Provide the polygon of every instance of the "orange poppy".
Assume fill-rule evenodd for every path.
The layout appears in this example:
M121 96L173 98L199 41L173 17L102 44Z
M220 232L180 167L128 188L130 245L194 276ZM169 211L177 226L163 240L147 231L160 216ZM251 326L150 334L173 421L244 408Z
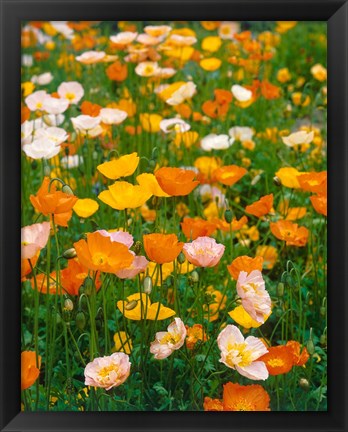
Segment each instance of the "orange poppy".
M268 348L268 352L259 358L258 361L261 361L265 363L268 371L270 375L276 375L288 373L292 369L293 363L293 358L292 349L287 346L281 345L277 346Z
M190 118L192 114L192 110L190 106L189 105L185 103L181 103L181 104L174 106L174 110L183 118L189 119Z
M317 213L327 216L327 196L323 194L317 194L319 195L314 195L310 197L310 200L313 206Z
M61 283L63 290L72 296L79 295L79 290L88 275L88 269L81 264L77 258L68 260L68 266L61 271ZM101 285L100 273L98 272L95 282L96 290L97 291L100 289Z
M229 165L216 169L213 174L216 177L217 181L218 181L225 185L231 186L241 179L247 172L248 171L244 168L240 167L236 165Z
M203 408L204 406L204 411L223 411L223 404L221 400L217 399L213 399L209 397L205 397L204 399Z
M22 106L21 109L21 123L23 123L28 120L29 120L31 111L30 111L28 107L24 106Z
M80 106L81 112L83 115L88 115L92 117L97 117L100 113L101 108L103 108L100 105L92 103L88 101L84 101Z
M244 255L245 256L240 256L233 260L231 264L227 266L229 272L233 279L237 280L241 271L245 271L245 272L249 273L254 270L262 271L263 263L263 257L257 256L254 258Z
M49 286L47 286L47 275L44 273L37 274L35 280L33 277L31 280L31 286L34 291L36 289L35 284L35 282L39 293L44 294L55 294L57 285L56 284L56 273L54 270L51 274L50 272L49 281Z
M228 104L232 102L232 98L233 98L231 91L226 90L222 89L215 89L214 92L215 99L217 103L221 105L226 104Z
M144 248L149 259L159 264L169 263L175 260L181 251L184 245L184 242L179 242L177 236L174 234L166 234L154 233L152 234L144 235L143 238Z
M172 196L184 196L189 194L200 182L194 179L196 174L193 171L184 169L167 167L163 167L158 170L154 173L159 184L163 191Z
M24 280L25 276L26 276L32 272L31 267L28 259L21 259L21 279ZM35 267L36 264L40 254L40 250L39 250L36 255L32 258L30 260L32 267Z
M304 346L301 352L301 346L299 342L295 341L288 341L285 346L289 348L293 356L293 365L296 366L302 366L306 364L309 358L309 355L307 350Z
M75 243L74 246L80 263L89 270L106 272L107 273L115 273L116 271L124 269L128 267L132 264L134 257L129 251L127 247L124 244L113 241L108 237L104 236L98 232L96 232L87 234L87 240L82 239Z
M32 386L38 378L40 373L41 358L42 357L38 356L38 365L36 359L36 353L33 351L23 351L21 354L21 390L24 390Z
M252 204L247 206L245 209L246 212L253 215L257 217L261 217L269 213L271 210L273 206L273 192L272 194L266 195L261 198L257 201Z
M274 85L267 81L262 81L261 84L261 93L264 98L269 100L276 99L280 97L280 87L278 87Z
M195 349L194 348L198 341L200 341L204 342L208 340L206 333L204 329L201 324L195 324L191 327L185 326L187 331L186 345L189 350Z
M304 227L300 227L296 224L290 221L286 220L280 220L274 223L270 223L270 228L273 235L280 240L286 241L286 246L297 246L302 247L306 245L308 240L309 233L308 229Z
M51 219L53 214L55 224L66 227L68 226L68 222L72 216L72 208L78 199L76 196L65 193L61 191L56 191L56 186L52 184L49 192L49 187L50 181L49 177L45 177L41 186L36 195L30 195L30 200L35 209L46 216L49 215Z
M181 222L181 228L187 239L195 240L199 237L206 236L210 236L216 229L216 224L213 223L200 218L184 218L183 222Z
M128 74L128 69L126 64L122 64L118 61L116 61L110 65L106 70L106 73L109 79L114 81L121 82L125 80L127 78Z
M298 176L297 179L300 185L301 189L314 193L321 194L327 194L327 174L326 170L321 172L316 172L304 173Z
M270 411L269 402L270 404L270 397L264 388L260 385L255 384L243 386L236 383L230 382L224 385L223 396L223 411Z

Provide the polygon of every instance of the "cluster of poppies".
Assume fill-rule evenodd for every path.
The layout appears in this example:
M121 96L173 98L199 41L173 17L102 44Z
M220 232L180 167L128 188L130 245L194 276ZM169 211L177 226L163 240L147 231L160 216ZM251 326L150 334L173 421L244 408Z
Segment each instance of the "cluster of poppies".
M292 22L257 23L224 21L146 23L138 22L50 22L26 22L22 29L22 105L21 109L22 185L21 272L22 287L22 406L24 410L182 410L237 411L303 410L313 403L317 409L322 408L326 369L324 362L326 343L326 247L327 185L326 160L326 41L324 25ZM305 42L299 58L294 58L301 35ZM316 391L312 397L302 389Z

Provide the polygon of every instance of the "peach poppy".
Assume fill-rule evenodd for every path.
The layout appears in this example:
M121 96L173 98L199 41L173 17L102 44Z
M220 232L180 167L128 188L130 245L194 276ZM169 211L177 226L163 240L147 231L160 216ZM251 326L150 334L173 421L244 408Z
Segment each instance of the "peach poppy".
M327 174L326 170L321 172L315 172L303 173L297 178L301 188L303 190L319 194L327 194Z
M221 244L217 243L215 239L208 237L199 237L190 243L185 243L183 247L183 252L187 260L194 265L200 267L212 267L216 266L219 262L225 250L225 246Z
M84 282L88 275L88 268L82 265L77 258L69 259L67 268L63 269L61 272L61 280L60 280L63 290L71 296L75 296L79 295L79 291ZM96 291L99 291L101 284L100 272L98 272L95 281L95 285Z
M30 195L30 200L35 209L46 216L49 215L51 219L54 215L54 221L56 225L67 227L68 223L72 216L72 208L78 199L76 196L65 193L61 191L57 191L54 184L51 185L50 192L49 187L50 181L49 177L45 177L41 186L36 195Z
M273 206L273 193L264 196L257 201L250 205L246 206L245 211L250 214L260 218L261 217L269 213L271 210Z
M39 251L46 246L49 238L50 232L50 222L44 222L35 224L21 228L21 259L31 259L36 256Z
M127 64L123 64L119 61L118 60L113 63L106 69L106 73L109 79L113 81L121 82L125 80L127 78L128 74L128 69Z
M24 390L32 386L38 378L40 373L41 358L42 357L38 356L38 365L36 359L36 353L33 351L23 351L21 354L21 390Z
M190 218L186 217L181 224L181 228L187 239L195 240L199 237L210 236L216 229L216 225L213 223L200 218Z
M268 348L268 353L262 356L257 360L264 362L270 375L277 375L289 373L293 366L293 359L292 350L288 346L280 345L278 346Z
M112 185L108 187L108 190L103 191L97 196L101 201L113 208L117 210L131 209L141 207L152 195L148 188L140 185L135 185L135 186L130 183L123 181L117 181Z
M179 242L177 236L174 234L166 234L154 233L143 236L144 248L149 259L159 264L169 263L175 260L183 248L184 244L183 242Z
M218 181L225 185L230 186L231 186L241 179L247 172L245 168L234 165L229 165L217 169L214 171L214 175Z
M189 194L200 182L194 179L196 174L193 171L179 168L163 167L158 170L154 173L159 184L163 191L172 196L184 196Z
M327 196L323 194L319 194L317 195L312 195L310 198L310 200L313 206L317 213L327 216Z
M270 228L273 235L280 240L285 241L287 246L297 246L302 247L306 245L308 240L309 232L307 228L298 226L299 225L290 221L284 220L280 220L274 223L270 223Z
M87 234L87 240L82 239L75 243L74 246L80 263L90 270L110 273L114 273L119 270L125 269L131 265L133 261L133 256L124 244L112 241L109 237L104 236L98 232L97 232Z
M309 355L306 347L303 347L301 351L301 346L299 342L290 340L292 341L287 342L285 346L290 348L291 353L292 351L293 359L293 365L296 366L302 366L306 364L309 359Z
M233 279L237 280L241 271L245 272L250 273L254 270L262 271L263 261L263 256L257 256L254 258L244 255L245 256L240 256L233 260L231 264L227 268Z
M127 301L121 300L117 302L117 307L124 316L128 319L134 320L138 321L143 319L152 320L156 320L158 321L167 319L175 315L175 311L169 308L158 302L152 303L148 295L144 293L136 293L127 297ZM130 310L128 307L129 305L133 306ZM134 306L131 304L134 303Z
M270 396L261 385L248 385L244 386L237 383L229 382L223 386L223 411L270 411Z
M164 359L168 357L175 351L181 348L184 344L187 332L185 326L183 322L180 318L175 318L173 322L169 325L166 332L157 332L155 336L155 340L151 343L150 348L150 352L154 354L154 358L160 360Z

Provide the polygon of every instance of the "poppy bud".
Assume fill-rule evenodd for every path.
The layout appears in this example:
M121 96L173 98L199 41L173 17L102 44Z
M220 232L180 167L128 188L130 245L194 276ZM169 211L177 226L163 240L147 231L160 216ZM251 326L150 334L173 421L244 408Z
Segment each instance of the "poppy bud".
M85 314L81 311L80 311L76 314L75 321L76 325L78 329L83 330L85 327L86 323L86 319Z
M72 311L74 307L74 305L71 299L68 298L64 300L64 309L66 309L68 311Z
M282 183L279 177L275 176L274 178L273 176L273 182L275 186L280 187L282 186Z
M98 152L97 151L93 151L92 155L92 159L95 160L99 159L98 158Z
M224 214L225 221L230 224L231 223L233 218L233 214L231 210L230 209L226 209L226 210Z
M50 177L51 170L49 166L47 165L45 165L43 170L44 172L44 176L48 177L49 175Z
M322 306L320 309L320 314L323 316L327 315L326 314L326 310L325 306Z
M181 252L180 253L177 258L177 261L181 264L183 264L184 263L186 259L185 255Z
M199 280L199 275L197 271L193 271L191 274L191 278L194 283L197 283Z
M77 255L75 248L70 248L66 250L62 253L63 258L68 259L72 259L76 257Z
M133 249L135 254L138 256L140 254L142 246L142 243L140 241L136 241L135 246L134 244L134 249Z
M152 280L150 276L146 276L144 279L143 284L144 292L147 294L151 294L152 288L153 287Z
M283 312L281 308L276 308L275 310L275 314L277 318L280 318L283 314Z
M64 184L62 188L62 192L68 195L74 195L73 191L72 190L68 184Z
M156 161L152 159L149 161L149 169L152 170L154 169L156 165Z
M309 339L307 342L306 347L309 354L312 355L315 353L315 347L314 343L312 339Z
M279 283L277 287L277 291L278 297L282 297L284 294L284 285L283 283Z
M299 386L304 390L309 390L310 386L309 381L305 378L300 378L299 382Z
M91 277L89 276L88 275L84 281L84 286L85 294L87 295L91 295L93 288L93 281Z
M324 333L323 333L320 338L320 344L324 346L328 345L327 344L327 335Z
M134 309L137 305L138 301L136 300L132 300L132 301L127 303L124 307L124 309L129 311Z

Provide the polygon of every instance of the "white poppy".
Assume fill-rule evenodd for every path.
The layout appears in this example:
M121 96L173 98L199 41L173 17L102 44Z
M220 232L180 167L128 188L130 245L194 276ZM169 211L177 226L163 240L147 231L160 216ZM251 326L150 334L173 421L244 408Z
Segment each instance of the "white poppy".
M53 127L50 127L46 128L42 128L35 130L34 135L34 140L42 138L50 139L48 140L55 142L56 145L59 145L63 143L68 139L68 135L64 129L63 128Z
M253 134L254 136L254 131L253 129L249 127L244 127L236 126L229 129L229 136L235 140L238 140L242 142L252 140Z
M92 64L97 63L103 61L107 54L103 51L87 51L76 57L76 60L84 64Z
M252 92L249 90L239 85L233 85L231 89L231 91L234 97L240 102L244 102L249 101L252 97Z
M139 33L133 32L121 32L116 35L110 36L110 39L113 43L121 45L127 45L133 42L136 38L138 34Z
M22 145L26 144L30 144L32 141L33 126L34 127L33 121L28 121L28 120L21 124L21 143Z
M45 90L42 90L34 92L25 98L25 102L28 107L30 111L43 110L43 103L46 98L50 97Z
M314 132L312 131L308 133L305 131L299 131L294 133L293 133L288 136L282 138L283 143L289 147L292 147L298 145L307 144L311 143L314 137Z
M234 140L227 135L225 134L219 134L221 135L213 134L209 134L201 140L201 148L206 151L217 150L223 150L228 148L233 144Z
M64 156L61 160L61 166L66 169L70 169L78 167L79 165L83 163L83 159L82 156L77 155L75 154L76 155L72 155Z
M53 74L52 76L51 72L47 72L42 74L32 76L31 81L32 82L35 84L42 85L46 85L50 83L53 79Z
M43 100L42 109L49 114L56 115L62 114L62 113L66 111L69 106L69 101L66 99L57 98L49 96Z
M26 155L34 159L49 159L57 155L60 151L60 145L57 146L55 141L49 139L45 137L39 138L34 140L31 144L27 144L23 146L23 150Z
M70 104L77 104L81 99L84 95L84 90L82 86L79 82L73 81L69 82L64 82L60 84L57 91L60 97L68 100Z
M182 133L187 131L190 130L191 126L183 120L178 118L173 118L171 119L165 119L160 122L160 129L166 134L174 131L177 132Z
M102 108L100 111L100 115L101 121L105 124L117 124L115 125L122 123L128 116L127 112L118 109L108 108Z

